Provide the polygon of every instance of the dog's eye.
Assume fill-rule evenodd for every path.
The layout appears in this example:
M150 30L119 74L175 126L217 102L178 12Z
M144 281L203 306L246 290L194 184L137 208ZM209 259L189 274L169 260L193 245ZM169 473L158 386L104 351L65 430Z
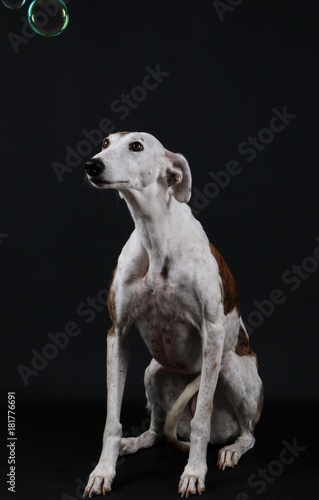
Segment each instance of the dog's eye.
M131 151L138 152L143 150L144 149L143 145L139 142L137 141L133 141L135 142L130 143L129 148Z
M102 143L103 150L104 149L106 149L109 145L109 139L107 138L105 138Z

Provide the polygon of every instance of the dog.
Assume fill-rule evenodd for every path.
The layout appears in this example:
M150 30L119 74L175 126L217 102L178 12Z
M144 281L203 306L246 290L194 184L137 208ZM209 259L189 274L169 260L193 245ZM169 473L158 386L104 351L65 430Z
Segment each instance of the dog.
M178 486L181 497L202 493L205 489L205 478L207 471L206 455L208 443L223 445L218 454L218 467L223 470L236 465L243 454L255 445L254 430L262 412L263 400L263 385L258 373L256 354L250 348L248 335L240 315L240 307L236 283L224 260L208 239L199 221L195 219L188 204L191 194L191 172L187 161L181 154L169 152L153 135L137 132L118 132L110 135L103 140L102 150L85 164L87 178L94 187L101 189L116 189L125 201L135 223L135 229L122 250L114 274L107 301L112 324L107 336L107 415L101 455L98 464L90 475L83 495L88 497L109 492L114 478L118 456L134 453L141 448L151 447L164 437L178 448L189 453L188 460ZM145 388L151 417L150 428L138 437L122 438L120 412L129 357L128 334L132 325L138 329L153 358L145 373Z

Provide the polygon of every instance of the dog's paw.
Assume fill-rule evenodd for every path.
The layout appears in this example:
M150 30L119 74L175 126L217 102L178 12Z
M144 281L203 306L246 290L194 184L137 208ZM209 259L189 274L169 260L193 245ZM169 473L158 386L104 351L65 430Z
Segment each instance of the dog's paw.
M188 465L187 465L180 479L178 491L181 495L181 497L186 497L186 498L190 495L194 495L196 494L201 495L205 490L205 478L207 470L206 466L204 467L194 468Z
M122 438L121 440L119 452L119 456L121 456L127 454L132 454L137 452L139 448L138 443L138 437L132 437L128 438Z
M235 449L237 448L233 445L229 446L227 446L219 450L218 456L217 467L222 470L225 470L226 467L230 467L232 468L236 465L237 465L240 458L240 453Z
M149 430L137 437L122 438L121 440L119 454L121 456L127 454L131 454L136 453L139 449L144 448L148 448L152 446L160 440L161 436L153 431Z
M95 469L91 473L86 487L84 491L83 497L92 498L93 495L102 495L100 494L106 495L107 492L111 491L111 485L115 475L115 471L109 469L106 465L102 464L98 464Z

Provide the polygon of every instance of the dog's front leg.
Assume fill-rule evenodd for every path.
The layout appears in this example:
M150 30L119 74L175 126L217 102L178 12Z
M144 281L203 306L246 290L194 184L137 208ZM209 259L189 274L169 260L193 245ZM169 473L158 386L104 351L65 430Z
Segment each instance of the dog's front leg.
M202 358L201 379L195 414L191 422L190 447L188 462L180 479L179 487L178 491L182 497L187 497L191 494L201 494L205 489L205 478L207 471L207 447L210 439L211 419L213 408L213 398L220 370L224 340L224 326L220 323L204 323L202 330Z
M126 335L120 335L116 328L110 331L107 338L107 415L105 428L103 438L103 445L101 455L98 463L96 467L90 475L88 482L83 495L91 497L95 494L104 494L111 490L111 485L116 473L115 471L122 434L122 427L120 423L120 414L129 356L129 349Z

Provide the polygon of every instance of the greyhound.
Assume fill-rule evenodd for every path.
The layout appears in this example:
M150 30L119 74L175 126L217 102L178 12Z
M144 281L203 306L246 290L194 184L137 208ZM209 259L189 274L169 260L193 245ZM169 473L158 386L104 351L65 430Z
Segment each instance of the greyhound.
M118 456L134 453L141 448L151 447L164 437L180 449L190 453L177 490L183 497L204 492L207 469L206 457L208 443L223 445L218 454L218 467L223 470L236 465L243 454L255 445L254 430L262 412L263 388L258 372L256 355L250 348L248 335L241 317L237 287L233 277L221 255L209 241L199 221L195 219L188 204L191 194L191 172L186 159L180 154L169 152L153 135L137 132L118 132L103 139L102 151L85 164L87 178L94 187L101 189L116 189L125 201L135 223L135 228L120 254L108 296L108 307L112 325L107 336L107 415L101 455L98 464L90 475L84 494L90 498L95 494L105 494L111 490ZM129 357L128 334L132 324L137 327L153 358L145 373L145 388L151 417L150 428L138 437L122 438L120 412Z

